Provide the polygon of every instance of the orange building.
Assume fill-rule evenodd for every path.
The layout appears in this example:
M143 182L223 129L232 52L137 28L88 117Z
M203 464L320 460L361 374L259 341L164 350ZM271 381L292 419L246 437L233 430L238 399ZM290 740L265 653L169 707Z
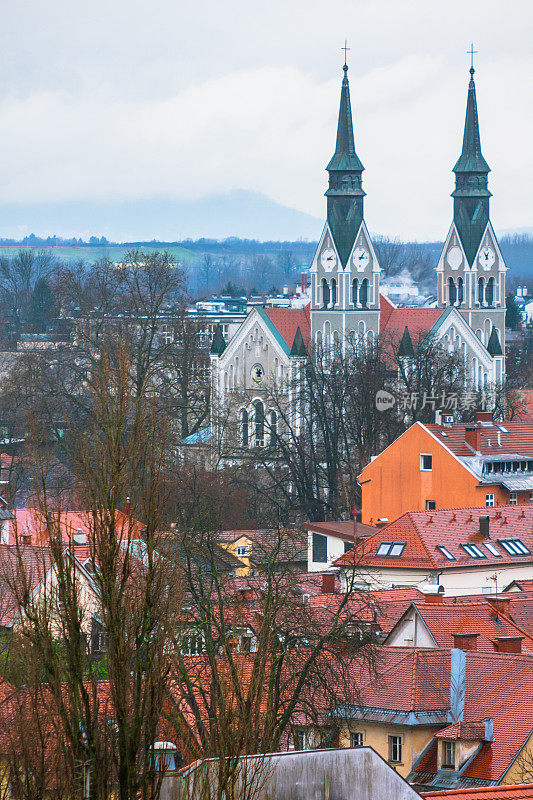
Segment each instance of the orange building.
M449 423L423 424L418 421L364 468L358 479L362 489L362 522L375 526L380 520L392 521L406 512L461 507L480 507L533 502L533 423L509 422L500 424L493 423L490 413L479 413L475 423Z

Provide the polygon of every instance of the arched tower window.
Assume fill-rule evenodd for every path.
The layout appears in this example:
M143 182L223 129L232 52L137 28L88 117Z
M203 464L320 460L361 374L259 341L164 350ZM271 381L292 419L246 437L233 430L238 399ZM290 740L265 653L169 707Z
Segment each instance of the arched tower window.
M464 285L463 278L459 276L458 281L458 305L460 306L463 304L464 300Z
M331 304L333 308L337 303L337 284L336 279L333 278L331 282Z
M357 307L359 300L358 296L359 290L359 282L357 278L356 278L352 280L352 302L355 308L356 307Z
M483 277L480 277L478 281L478 298L477 298L480 305L482 305L485 299L485 282Z
M455 282L451 276L448 280L449 296L449 306L455 306L457 299L457 291L456 287Z
M271 410L269 414L269 434L270 444L273 445L276 443L277 437L277 414L275 410Z
M365 278L362 282L360 290L360 301L362 308L367 308L368 300L368 288L369 284L368 279Z
M243 409L241 413L241 441L242 447L247 448L249 445L249 419L247 410Z
M264 446L265 420L264 406L261 400L256 400L254 403L254 408L255 446Z
M495 282L494 277L490 277L487 284L486 291L486 301L488 306L492 306L494 299L494 294Z
M330 299L330 289L327 281L324 277L322 280L322 302L323 308L329 307Z

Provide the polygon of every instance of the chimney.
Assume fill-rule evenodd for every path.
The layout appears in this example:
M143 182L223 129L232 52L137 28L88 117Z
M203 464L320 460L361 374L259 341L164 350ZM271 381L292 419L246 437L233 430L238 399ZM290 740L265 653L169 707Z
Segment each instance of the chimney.
M468 650L472 651L477 649L477 639L479 635L478 633L452 633L454 643L453 647L464 651Z
M488 515L484 515L479 517L479 530L482 536L487 539L490 538L489 528L490 524L490 519Z
M424 599L425 604L443 604L444 599L442 594L425 594Z
M488 602L493 606L497 614L502 614L508 617L510 613L510 599L506 597L500 597L492 597Z
M75 547L77 545L85 545L87 542L87 538L86 534L82 529L78 529L76 533L75 533L73 537Z
M129 516L131 513L131 501L129 496L125 498L127 499L123 505L123 509L122 509L124 514Z
M335 593L335 574L322 574L322 593L327 594L331 593Z
M477 424L470 424L465 426L465 442L470 448L476 452L479 452L481 444L481 431Z
M523 636L498 636L492 641L495 643L497 652L502 653L522 653L522 644Z
M487 422L492 423L492 413L490 412L485 411L481 412L478 411L476 414L476 422Z
M440 425L442 424L442 413L440 409L436 409L435 412L435 424Z
M31 546L31 534L29 533L23 533L21 537L23 546Z

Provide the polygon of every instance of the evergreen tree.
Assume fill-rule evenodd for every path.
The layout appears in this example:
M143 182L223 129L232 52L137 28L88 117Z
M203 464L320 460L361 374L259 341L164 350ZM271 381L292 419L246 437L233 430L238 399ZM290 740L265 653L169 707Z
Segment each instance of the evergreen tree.
M56 313L56 305L54 295L50 286L45 278L39 278L36 282L31 297L29 315L29 321L33 326L36 332L45 332L48 322Z
M512 294L507 294L506 301L506 309L505 326L513 330L518 330L521 328L522 322L520 311Z

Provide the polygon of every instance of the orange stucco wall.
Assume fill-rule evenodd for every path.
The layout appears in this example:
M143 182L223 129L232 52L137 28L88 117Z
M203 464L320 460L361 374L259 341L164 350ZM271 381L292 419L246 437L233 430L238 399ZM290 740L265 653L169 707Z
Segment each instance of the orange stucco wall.
M434 500L438 509L469 506L485 507L486 493L494 493L496 506L509 503L509 493L499 487L478 487L478 481L466 468L418 423L410 428L361 472L360 480L362 487L362 522L373 525L380 517L392 521L407 511L426 510L426 501ZM420 453L433 454L433 467L431 472L420 471ZM518 502L529 502L529 492L526 497L518 496Z

